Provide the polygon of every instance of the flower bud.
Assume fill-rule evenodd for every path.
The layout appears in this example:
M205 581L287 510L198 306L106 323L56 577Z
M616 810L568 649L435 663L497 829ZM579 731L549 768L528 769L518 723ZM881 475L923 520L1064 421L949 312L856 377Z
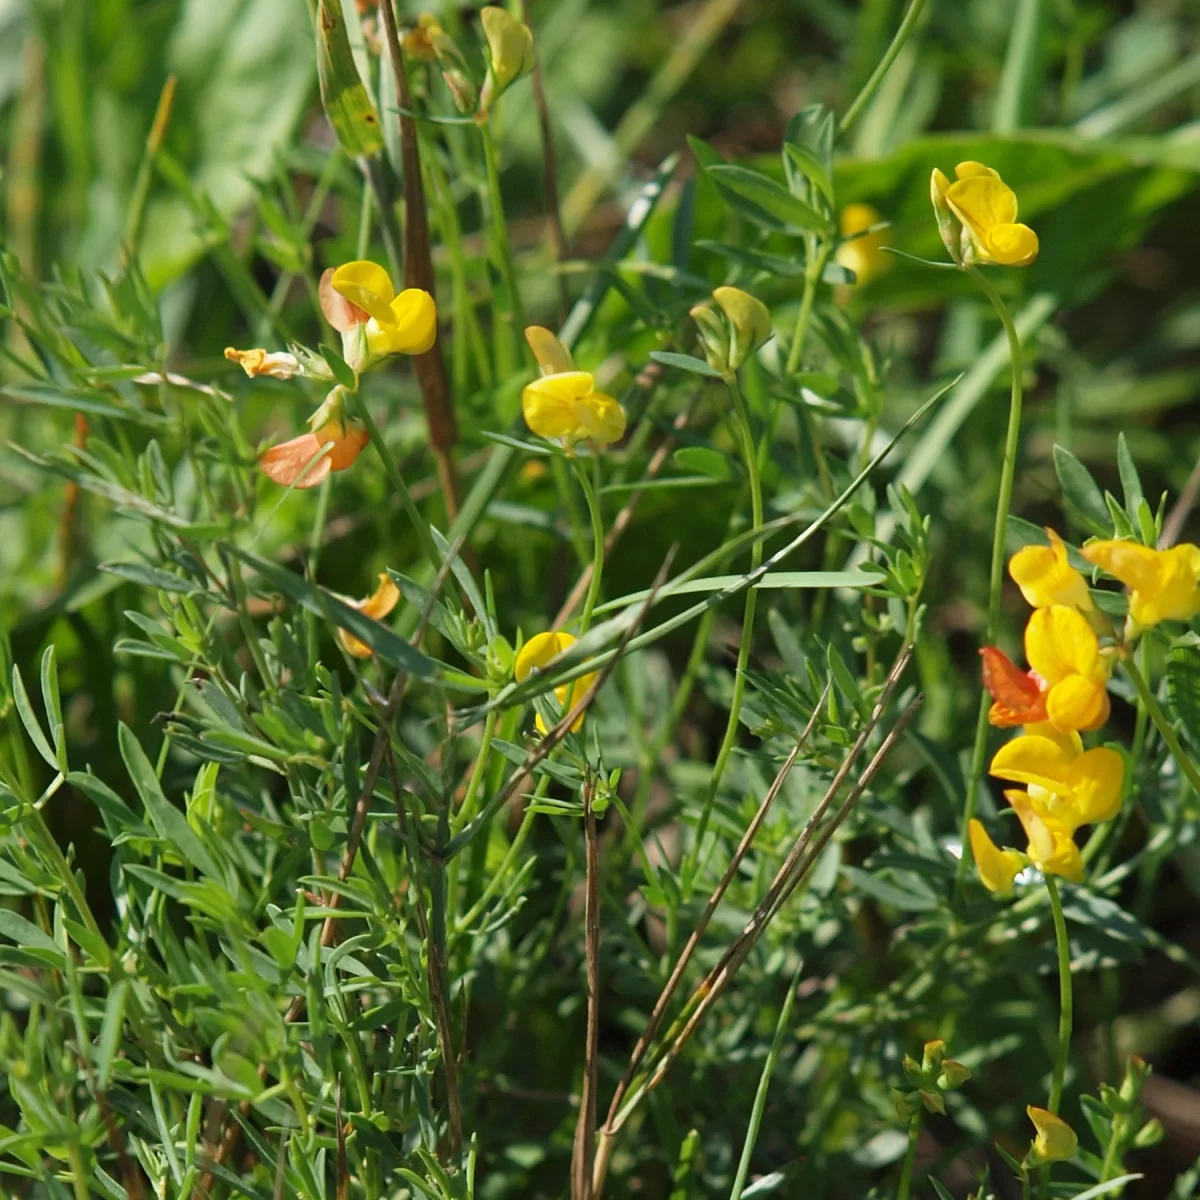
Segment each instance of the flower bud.
M914 1091L905 1093L897 1090L893 1094L893 1102L899 1119L903 1122L909 1122L921 1108L921 1100L919 1094Z
M1137 1133L1133 1142L1134 1148L1143 1149L1157 1144L1164 1138L1164 1128L1159 1118L1151 1118Z
M955 1090L971 1078L971 1071L963 1064L953 1059L945 1059L942 1064L941 1072L937 1080L938 1086L944 1090Z
M485 116L491 104L513 83L522 76L531 72L534 65L534 51L532 34L528 27L503 9L495 6L483 8L480 15L488 45L490 64L480 100L480 112Z
M761 346L772 336L773 330L769 311L761 301L738 288L723 286L714 290L713 297L725 315L731 330L729 360L730 368L735 371Z
M927 1075L933 1075L940 1071L945 1054L945 1040L937 1039L926 1042L923 1047L922 1072Z
M1027 1106L1027 1114L1038 1130L1026 1159L1028 1165L1037 1166L1056 1161L1068 1160L1074 1156L1078 1148L1078 1138L1072 1128L1058 1116L1046 1110L1033 1106Z
M929 1112L945 1116L945 1105L944 1100L940 1092L934 1089L919 1089L919 1094L923 1104Z
M729 333L725 322L708 304L697 304L690 310L690 314L696 322L704 345L706 359L711 367L724 377L732 372L729 363Z

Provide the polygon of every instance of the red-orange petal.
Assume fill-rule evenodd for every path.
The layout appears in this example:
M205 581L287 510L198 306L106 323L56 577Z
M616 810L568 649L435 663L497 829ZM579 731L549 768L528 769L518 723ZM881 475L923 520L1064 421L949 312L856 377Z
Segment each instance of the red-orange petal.
M1046 721L1046 697L1037 679L1029 672L1021 670L998 647L986 646L980 649L983 683L994 702L989 713L989 723L1001 727L1014 727Z
M302 489L314 487L321 483L333 468L328 452L314 461L324 443L310 432L276 445L265 452L259 459L259 464L264 473L277 484Z

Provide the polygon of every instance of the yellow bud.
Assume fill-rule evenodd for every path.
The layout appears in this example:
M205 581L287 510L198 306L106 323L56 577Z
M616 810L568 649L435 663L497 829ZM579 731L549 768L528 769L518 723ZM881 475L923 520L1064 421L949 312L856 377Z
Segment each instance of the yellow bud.
M713 297L727 319L731 331L729 357L729 368L735 371L762 345L772 336L773 330L769 311L761 301L738 288L723 286L714 290Z
M1078 1137L1069 1125L1058 1116L1044 1109L1028 1105L1027 1113L1037 1131L1026 1162L1035 1165L1071 1159L1078 1149Z
M490 64L480 103L481 112L486 113L492 102L520 77L532 71L534 63L534 52L532 32L504 9L494 6L483 8L480 15L488 45Z

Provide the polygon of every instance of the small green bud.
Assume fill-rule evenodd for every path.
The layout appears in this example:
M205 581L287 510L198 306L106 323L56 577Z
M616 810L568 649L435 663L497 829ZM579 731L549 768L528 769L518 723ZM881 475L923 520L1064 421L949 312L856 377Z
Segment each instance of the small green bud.
M714 290L713 297L725 316L730 330L728 362L734 372L774 334L769 311L761 301L739 288L724 286Z
M945 1055L945 1043L940 1038L924 1043L921 1071L928 1076L935 1075L940 1071Z
M962 250L962 226L951 209L945 195L951 183L946 175L938 168L934 168L931 178L931 198L940 237L955 263L961 266L963 261Z
M512 674L515 655L512 647L508 640L501 635L497 635L488 643L486 659L489 680L496 683L506 682Z
M1158 1144L1164 1138L1164 1128L1159 1118L1151 1118L1138 1132L1133 1141L1134 1147L1140 1149L1146 1148Z
M708 304L698 304L690 309L690 314L697 324L704 347L706 360L713 369L723 376L729 375L731 370L729 360L730 350L728 329L724 320Z
M936 1090L923 1088L918 1090L920 1097L926 1109L930 1112L945 1115L945 1105L944 1100L940 1092Z
M942 1064L942 1069L937 1081L938 1087L944 1090L955 1090L972 1077L970 1070L957 1060L945 1059Z

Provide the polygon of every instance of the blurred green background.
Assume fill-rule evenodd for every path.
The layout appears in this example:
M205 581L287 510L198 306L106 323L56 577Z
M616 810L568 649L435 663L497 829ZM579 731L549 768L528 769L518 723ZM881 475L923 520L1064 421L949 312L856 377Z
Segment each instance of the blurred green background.
M311 16L303 0L0 0L0 88L4 246L14 267L60 299L64 322L116 347L118 361L151 362L235 393L252 438L295 427L312 406L290 386L247 382L222 359L222 348L292 335L316 340L309 282L326 266L352 257L362 188L354 165L336 154L316 93ZM1050 446L1066 444L1114 491L1116 433L1125 431L1152 501L1185 488L1200 451L1200 7L1192 0L930 0L921 23L850 139L839 168L839 200L865 200L892 222L891 243L914 254L941 254L927 200L929 171L969 157L988 161L1015 188L1043 251L1029 271L1006 273L1001 283L1031 335L1034 359L1014 511L1027 521L1062 523ZM587 258L608 245L632 189L693 133L733 158L775 154L789 115L814 100L842 112L880 59L903 12L900 0L561 2L528 5L545 69L572 257ZM106 559L131 556L131 526L73 521L70 497L9 449L0 447L0 610L17 664L32 678L43 645L57 643L72 742L102 777L128 789L111 736L117 714L142 730L171 702L167 682L137 660L112 659L132 591L95 569ZM922 732L953 750L968 739L992 510L1007 406L987 375L967 405L948 405L923 456L899 471L933 519L935 570L920 668L929 699ZM904 413L918 391L977 364L999 329L963 281L902 261L848 299L890 361L889 414ZM1200 987L1164 963L1112 985L1123 990L1117 1027L1095 1030L1098 1048L1150 1046L1159 1074L1146 1099L1168 1125L1163 1172L1200 1152L1200 1034L1195 1023ZM532 523L534 504L495 516L478 548L513 623L532 628L555 611L571 578L555 568L553 533ZM412 557L407 531L389 512L383 479L362 472L339 491L322 573L339 592L366 594L374 571ZM614 594L640 587L671 541L707 546L730 500L680 504L668 498L648 501L608 573ZM540 140L527 92L504 112L505 193L521 259L532 276L544 262ZM116 272L141 198L140 262L161 314L161 347L104 298L102 273ZM1200 862L1187 856L1143 914L1183 946L1200 954ZM0 409L0 436L39 452L73 438L73 416L6 396ZM515 410L515 393L495 401L474 383L457 397L467 459ZM390 380L391 430L417 480L429 475L411 383ZM266 521L263 550L281 556L305 540L308 509L292 499ZM542 1120L534 1109L500 1105L483 1115L535 1158ZM178 85L158 169L138 179L156 106L169 75ZM614 299L596 336L640 366L629 311ZM555 1032L549 1008L529 1018L548 1050L526 1079L531 1095L555 1082ZM725 217L703 183L697 190L696 237L717 237ZM87 847L92 815L68 804L54 814L63 835ZM31 349L9 321L2 376L17 381ZM540 277L530 281L531 317L555 324L555 288ZM678 190L647 233L646 254L663 258ZM459 180L466 234L480 230L477 180ZM717 257L692 248L686 268L717 283L725 270ZM417 6L433 8L451 28L465 26L473 10ZM96 297L96 314L84 319L78 292ZM100 870L88 881L99 897L106 887Z

